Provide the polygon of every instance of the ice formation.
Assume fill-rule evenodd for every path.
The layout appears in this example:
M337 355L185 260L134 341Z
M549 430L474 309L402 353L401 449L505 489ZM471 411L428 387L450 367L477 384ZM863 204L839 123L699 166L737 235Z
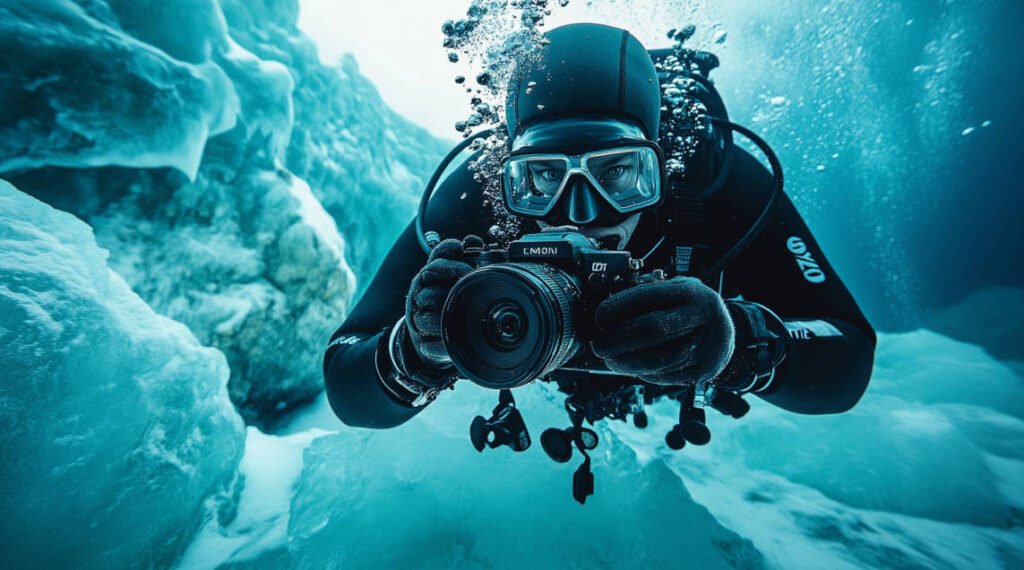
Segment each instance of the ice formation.
M268 425L284 411L315 397L322 387L320 359L327 338L340 323L356 290L354 276L367 280L396 235L412 217L417 196L444 144L390 111L350 59L337 68L320 64L314 45L296 29L297 1L270 2L257 8L239 1L69 3L18 2L0 7L0 30L16 64L0 70L2 83L18 86L0 117L0 170L24 191L80 217L94 227L99 243L111 251L111 264L155 310L188 325L202 343L222 349L231 367L230 395L247 421Z
M710 418L714 436L709 446L673 452L664 445L663 436L678 412L666 402L650 408L651 426L644 431L618 422L599 425L601 444L594 453L597 492L582 508L570 499L570 477L580 457L563 466L549 461L535 440L543 428L568 424L556 394L537 384L514 391L535 442L529 451L516 455L504 448L479 454L468 443L468 422L494 405L495 393L462 383L404 426L388 431L352 430L321 414L319 430L316 411L298 421L305 430L275 439L250 432L264 467L249 462L249 471L269 470L263 496L242 497L240 512L250 500L257 510L269 498L278 507L242 523L208 526L187 559L201 569L227 563L247 567L553 567L762 567L795 568L1018 567L1024 560L1024 541L1019 532L1024 496L1024 454L1017 444L1024 435L1024 386L1012 371L977 348L927 331L881 336L877 370L866 398L851 413L835 416L799 416L756 401L750 414L740 422L715 414ZM239 530L258 529L246 539ZM309 446L301 459L295 447ZM276 466L283 456L290 465ZM280 528L287 519L287 538Z
M0 48L5 62L0 71L4 100L0 114L0 172L46 166L98 166L114 164L143 168L169 166L195 176L206 139L234 127L239 102L232 83L222 69L208 60L211 23L194 14L210 15L208 10L186 11L192 16L188 30L176 27L161 36L173 42L196 41L195 45L164 51L119 31L112 11L102 3L87 3L88 9L71 2L16 0L0 4ZM190 48L192 57L171 57ZM145 16L147 11L128 9L137 16Z
M495 404L495 394L465 383L422 416L401 427L385 431L343 430L330 436L312 429L304 433L318 436L301 457L285 452L302 434L287 436L274 445L279 451L273 457L292 457L301 467L301 477L283 481L269 495L292 493L290 507L276 518L288 517L288 537L266 540L233 543L230 550L214 548L237 536L237 523L219 531L207 530L189 558L208 568L227 561L255 566L377 568L488 567L492 568L555 567L676 567L682 559L705 568L760 567L761 557L749 542L717 523L663 463L643 461L611 435L593 459L599 492L582 507L571 499L571 476L580 458L568 465L554 465L536 444L524 454L513 455L504 449L479 455L468 442L468 420ZM561 407L546 389L536 385L516 393L533 426L567 424ZM265 514L257 528L265 528L273 518ZM261 446L272 445L261 437Z
M877 364L867 396L850 413L824 417L794 415L761 403L742 422L715 421L713 442L704 448L677 455L657 448L650 434L618 430L634 449L648 449L683 478L691 492L723 525L750 539L773 567L816 566L834 568L894 567L1011 568L1024 563L1024 539L1019 531L1024 495L1024 451L1017 444L1024 435L1024 387L1019 376L978 348L924 330L880 337ZM667 424L675 410L661 405L653 415L654 425Z
M297 28L299 0L280 0L255 6L244 0L220 0L230 36L261 62L279 62L288 68L295 85L291 98L294 109L294 123L284 161L289 170L308 182L314 194L334 219L346 242L346 258L360 285L367 283L400 231L409 223L427 180L450 146L394 112L384 103L374 85L361 75L354 59L346 54L336 65L326 66L321 63L314 43Z
M232 482L242 453L242 424L227 396L228 365L219 351L201 346L187 328L152 311L106 264L107 252L98 247L88 226L70 215L51 208L0 180L0 355L0 449L4 455L0 479L0 568L58 567L106 568L169 565L182 553L209 510L229 503L224 495Z

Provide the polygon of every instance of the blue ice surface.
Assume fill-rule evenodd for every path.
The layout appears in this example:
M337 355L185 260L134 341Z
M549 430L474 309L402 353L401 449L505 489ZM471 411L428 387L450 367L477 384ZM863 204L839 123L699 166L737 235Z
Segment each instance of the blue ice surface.
M1018 530L1024 501L1024 387L1019 376L981 349L926 330L880 336L878 364L868 395L851 413L833 416L799 416L755 400L751 413L740 422L714 413L709 422L714 435L710 445L671 452L662 439L678 413L668 402L650 408L651 426L644 431L619 422L599 423L600 447L593 453L597 493L582 507L571 499L571 476L582 457L561 465L550 461L537 445L518 455L505 448L478 454L467 438L469 420L494 406L495 393L464 382L406 425L385 432L342 427L322 401L277 437L251 430L247 443L256 460L243 459L243 471L259 479L259 494L242 492L240 513L250 504L276 506L223 527L207 526L189 552L186 566L213 567L226 561L253 567L280 565L304 567L597 567L834 567L838 568L969 567L1013 567L1024 558L1024 538ZM515 393L535 440L544 428L567 424L557 392L535 383Z
M0 478L0 567L131 567L144 560L157 567L173 564L219 499L226 501L244 446L242 423L226 394L228 367L222 352L200 345L186 327L154 312L106 264L107 252L96 246L91 229L79 220L38 201L0 179L0 351L0 448L4 457Z

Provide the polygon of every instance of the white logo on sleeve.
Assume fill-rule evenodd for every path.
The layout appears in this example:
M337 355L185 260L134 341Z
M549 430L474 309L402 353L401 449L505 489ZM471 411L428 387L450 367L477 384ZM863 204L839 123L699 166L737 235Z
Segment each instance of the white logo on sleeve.
M786 242L787 249L792 253L803 275L804 279L810 283L817 284L825 281L826 276L812 256L806 245L800 237L792 236Z
M353 336L343 336L339 337L330 343L327 348L339 345L353 345L359 342L362 339L358 336L351 335Z
M819 320L814 321L789 321L785 322L785 326L791 338L795 340L810 340L814 338L831 337L842 336L842 333L833 325L827 321Z

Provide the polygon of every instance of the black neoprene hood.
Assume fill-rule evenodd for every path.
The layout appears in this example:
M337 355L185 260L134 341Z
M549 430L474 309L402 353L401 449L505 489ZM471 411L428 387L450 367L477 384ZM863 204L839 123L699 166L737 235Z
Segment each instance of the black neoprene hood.
M509 135L513 140L526 128L539 122L568 118L615 118L630 121L642 128L648 140L657 141L661 102L659 82L655 68L648 53L639 41L625 30L599 24L581 23L558 27L545 33L548 43L542 47L539 60L524 62L516 71L510 84L506 104L506 118Z

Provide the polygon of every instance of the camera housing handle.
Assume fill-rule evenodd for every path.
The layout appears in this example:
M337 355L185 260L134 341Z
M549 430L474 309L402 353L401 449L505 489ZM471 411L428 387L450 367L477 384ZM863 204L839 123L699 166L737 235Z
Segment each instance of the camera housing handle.
M517 407L513 396L509 389L504 389L499 391L499 403L493 410L490 419L485 419L481 416L476 416L470 425L470 439L475 449L481 453L486 446L492 449L502 446L507 446L516 452L522 452L529 448L532 442L523 418Z

